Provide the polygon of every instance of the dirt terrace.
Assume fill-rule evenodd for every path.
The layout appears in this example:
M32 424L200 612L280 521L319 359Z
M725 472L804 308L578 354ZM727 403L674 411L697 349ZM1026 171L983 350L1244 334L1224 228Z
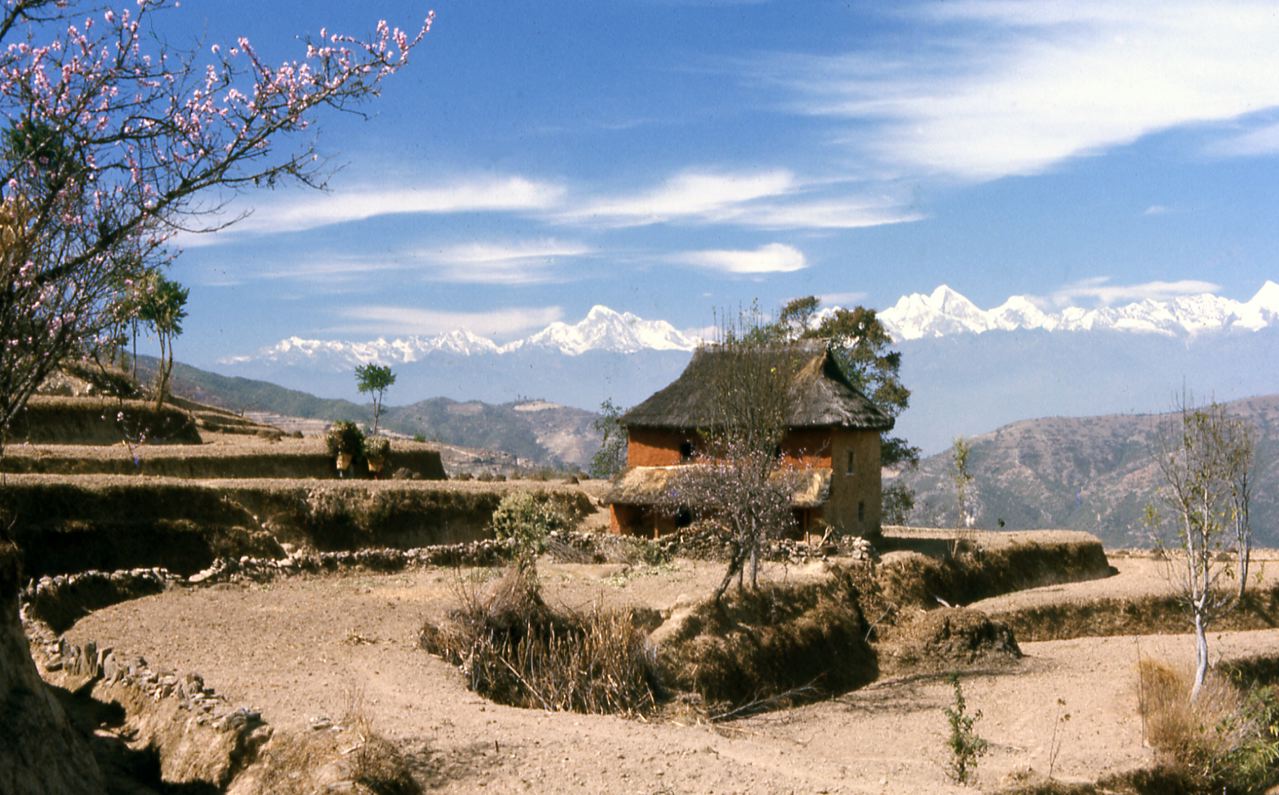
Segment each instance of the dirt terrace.
M668 792L960 792L944 778L944 715L952 695L943 677L885 680L837 699L715 726L538 712L498 706L468 692L457 670L415 648L416 633L425 618L443 616L467 581L492 576L493 572L433 569L389 575L358 574L177 591L107 608L87 617L66 634L76 642L92 640L184 672L194 671L233 701L255 706L272 725L300 729L319 716L340 719L353 699L360 702L376 728L409 748L422 748L435 785L443 792L497 791ZM1135 668L1139 654L1179 662L1193 655L1188 635L1103 638L1024 644L1026 658L1012 670L973 672L964 678L970 707L984 712L977 728L993 748L978 770L986 787L1030 768L1047 774L1054 728L1060 732L1056 777L1080 780L1150 764L1137 712ZM542 564L542 580L549 600L579 608L598 599L611 604L644 604L663 609L709 592L720 573L719 565L679 560L672 567L627 569L620 565ZM1120 557L1116 578L1042 589L1000 599L1083 598L1090 592L1142 594L1165 586L1157 560ZM1213 654L1233 658L1277 648L1279 630L1213 635ZM822 563L799 567L768 566L767 577L797 579L822 576Z

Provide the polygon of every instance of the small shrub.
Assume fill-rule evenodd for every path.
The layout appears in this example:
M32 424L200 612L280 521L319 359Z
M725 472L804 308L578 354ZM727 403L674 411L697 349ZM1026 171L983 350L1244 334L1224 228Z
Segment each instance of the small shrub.
M571 530L576 523L575 518L552 502L548 495L520 491L508 494L502 498L490 521L490 528L498 540L509 541L514 545L518 559L528 561L545 551L547 538L551 532Z
M417 433L412 436L412 441L419 443L424 443L427 441L424 435L420 433Z
M948 776L958 784L967 785L974 779L978 759L988 752L988 743L976 733L974 726L982 716L981 711L969 714L958 675L953 673L949 678L954 690L954 699L952 705L944 710L949 724L949 734L946 742L950 753L947 771Z

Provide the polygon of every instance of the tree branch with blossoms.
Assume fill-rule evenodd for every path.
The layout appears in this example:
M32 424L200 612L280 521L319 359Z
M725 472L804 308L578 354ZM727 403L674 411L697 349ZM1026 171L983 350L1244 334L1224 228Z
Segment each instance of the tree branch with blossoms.
M145 272L165 266L174 255L168 241L179 230L209 231L237 221L204 222L238 190L296 182L321 188L325 173L312 141L299 140L324 109L347 111L379 93L380 82L403 67L432 26L433 12L416 31L405 31L381 21L367 40L322 30L296 59L268 65L246 37L202 52L174 49L149 32L148 17L178 5L170 0L138 0L127 7L49 0L5 0L0 23L0 228L5 244L0 263L6 289L0 299L0 440L36 388L59 363L107 342L106 330L119 323L119 307Z

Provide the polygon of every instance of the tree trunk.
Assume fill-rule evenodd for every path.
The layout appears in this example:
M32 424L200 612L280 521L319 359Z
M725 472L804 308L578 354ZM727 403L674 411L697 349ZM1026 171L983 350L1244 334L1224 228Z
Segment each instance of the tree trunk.
M1251 546L1250 539L1241 540L1238 552L1238 584L1237 597L1240 601L1244 598L1245 594L1249 570Z
M1205 680L1209 662L1208 655L1208 647L1206 637L1206 628L1202 612L1197 608L1194 617L1196 649L1196 667L1194 684L1191 693L1191 700L1194 701L1198 696Z

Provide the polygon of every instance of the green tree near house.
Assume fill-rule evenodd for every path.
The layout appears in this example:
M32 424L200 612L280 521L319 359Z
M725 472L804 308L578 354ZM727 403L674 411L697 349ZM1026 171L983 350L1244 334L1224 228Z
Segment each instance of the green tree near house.
M775 340L792 341L807 339L824 339L829 341L836 361L849 382L866 396L879 408L894 419L909 406L911 392L900 380L901 353L891 349L892 339L874 310L860 306L849 309L840 308L819 319L820 300L815 295L794 299L785 305L774 322L765 327L764 333ZM890 524L906 522L914 505L914 493L900 477L883 489L883 515ZM921 450L901 437L883 436L881 440L881 466L912 471L918 467Z
M625 427L619 422L623 410L609 398L603 401L600 407L600 416L592 423L592 427L601 437L601 447L592 458L590 470L592 475L596 477L611 478L621 474L626 467L628 439Z
M372 434L376 435L378 431L380 415L386 390L395 383L396 377L390 366L368 363L356 367L355 372L357 387L360 392L371 396L373 403L373 419Z
M173 342L182 332L182 321L187 317L186 304L189 294L189 289L153 270L150 281L141 292L138 307L138 319L149 326L158 339L160 347L160 359L156 375L156 410L160 410L167 395L174 362L173 353Z

